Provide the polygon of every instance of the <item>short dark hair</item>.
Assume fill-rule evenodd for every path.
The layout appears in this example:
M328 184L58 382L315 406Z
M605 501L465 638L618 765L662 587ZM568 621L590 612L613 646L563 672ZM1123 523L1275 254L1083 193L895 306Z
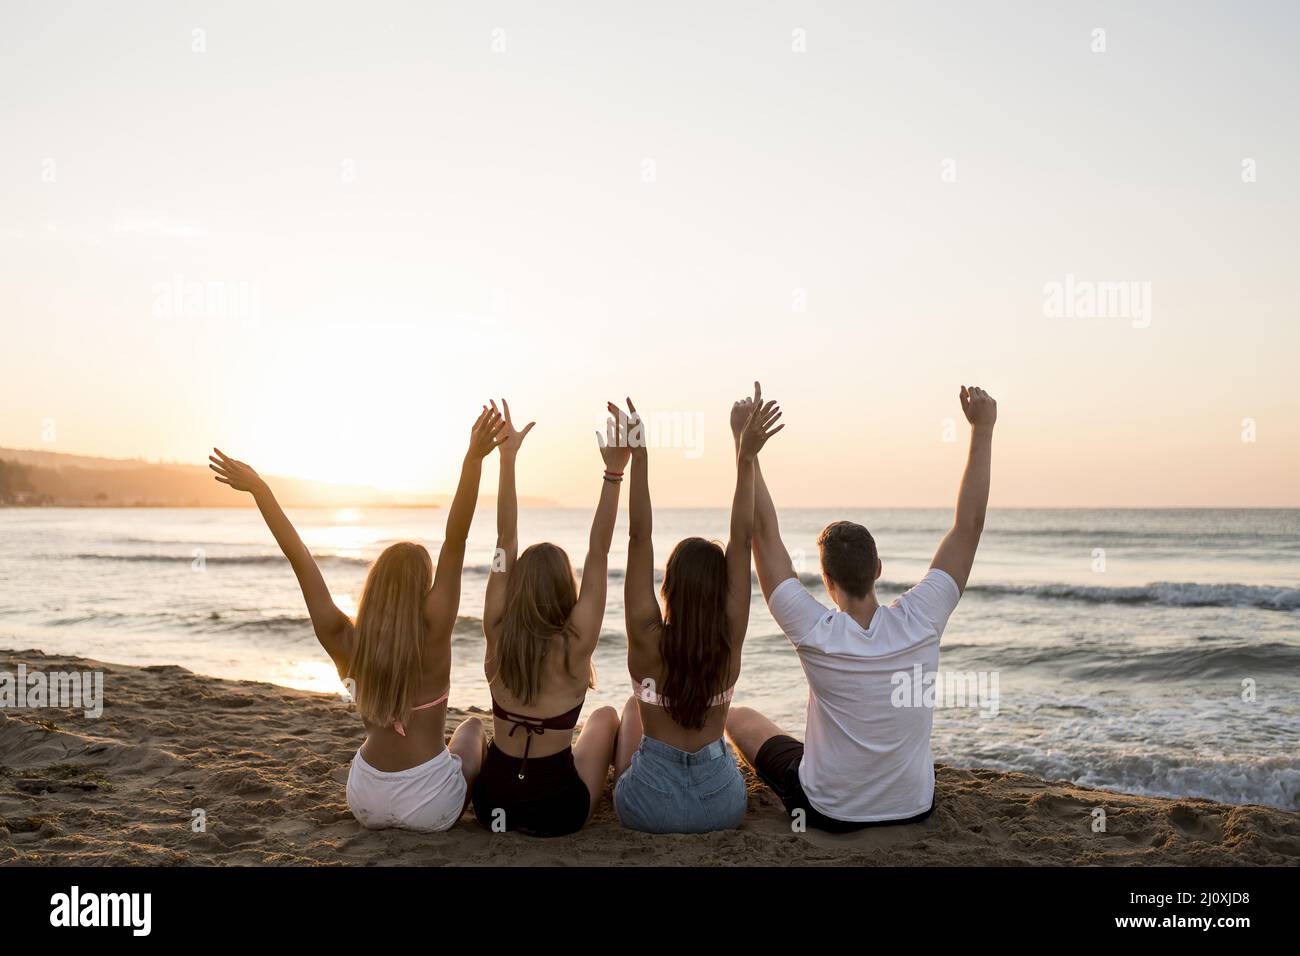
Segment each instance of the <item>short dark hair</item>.
M873 588L877 572L878 554L874 538L865 527L853 522L841 520L832 523L825 527L817 539L822 569L825 576L839 588L854 598L865 598Z

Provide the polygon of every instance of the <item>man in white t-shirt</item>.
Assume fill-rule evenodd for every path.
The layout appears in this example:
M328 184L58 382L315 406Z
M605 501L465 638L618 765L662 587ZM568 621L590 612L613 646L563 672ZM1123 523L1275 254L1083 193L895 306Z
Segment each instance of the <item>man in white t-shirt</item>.
M882 569L873 538L864 526L840 520L824 528L818 540L824 586L835 608L825 607L802 586L781 539L776 512L761 472L756 467L754 553L760 585L771 613L797 651L809 684L805 740L803 744L752 708L731 707L726 723L727 736L792 813L801 809L809 826L838 833L875 825L920 822L933 811L934 774L930 743L933 709L923 705L923 694L896 694L901 681L912 681L919 663L923 675L937 671L940 637L969 577L986 514L990 480L992 434L997 412L995 401L980 388L962 386L959 399L971 429L970 446L952 528L942 540L924 579L887 607L878 602L874 588ZM748 415L749 398L733 407L733 417ZM895 706L899 699L914 701L916 706Z

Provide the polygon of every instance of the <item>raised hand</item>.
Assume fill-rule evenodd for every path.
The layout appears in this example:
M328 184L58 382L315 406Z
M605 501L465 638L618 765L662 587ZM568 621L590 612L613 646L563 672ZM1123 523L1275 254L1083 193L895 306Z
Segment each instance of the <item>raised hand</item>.
M627 412L623 411L612 403L606 405L617 419L623 444L630 450L631 458L644 459L647 453L647 439L643 422L632 400L629 396L625 399L627 406Z
M492 401L490 409L488 405L482 406L482 411L472 428L468 455L480 459L486 457L491 451L505 442L507 436L503 434L506 423Z
M629 442L629 428L635 426L638 420L633 406L629 398L629 413L625 413L612 402L607 402L607 408L611 417L607 419L606 434L602 436L597 429L598 445L607 470L613 472L622 472L634 451ZM644 454L644 446L640 449Z
M756 381L754 398L744 400L750 403L749 414L739 435L738 444L738 452L741 459L754 460L768 439L784 428L784 425L775 425L781 416L780 408L774 400L763 403L760 384ZM738 413L733 406L733 417Z
M960 399L963 411L968 421L973 427L984 429L993 427L997 417L997 403L987 392L976 386L962 386L960 390Z
M730 425L735 443L739 449L740 438L753 409L753 398L747 397L733 403L730 415ZM756 382L756 391L759 384Z
M517 455L524 439L536 424L535 422L530 422L521 430L517 430L513 425L508 403L503 397L502 402L504 428L500 431L503 438L498 447L502 457L512 457Z
M215 480L228 485L237 491L256 493L266 487L266 483L253 468L245 463L226 456L221 450L214 447L214 455L209 456L210 461L209 468L215 472Z

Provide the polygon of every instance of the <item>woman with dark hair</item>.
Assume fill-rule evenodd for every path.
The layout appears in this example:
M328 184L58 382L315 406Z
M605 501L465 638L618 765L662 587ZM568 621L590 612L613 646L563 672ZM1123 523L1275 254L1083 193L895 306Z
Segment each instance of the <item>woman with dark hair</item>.
M611 546L622 477L630 453L625 441L618 438L601 444L605 468L579 592L568 556L557 545L541 542L518 553L515 463L519 447L534 423L516 431L503 398L504 441L500 446L500 470L497 506L497 549L489 578L484 605L485 669L493 702L494 736L472 795L478 821L496 832L515 831L541 837L574 833L586 824L604 791L618 729L617 711L602 706L590 715L575 743L573 732L589 689L595 686L592 658L599 639L606 601L608 553Z
M775 424L781 414L775 402L762 403L757 382L754 401L737 403L732 412L737 441L737 475L727 548L695 536L679 542L668 558L662 585L663 611L654 592L652 521L645 442L634 406L629 398L627 428L632 453L629 548L625 584L625 607L629 665L634 693L625 705L615 758L615 809L622 825L648 832L705 832L739 826L747 806L746 790L735 760L724 739L726 716L738 674L751 603L751 549L757 455L767 440L784 426Z

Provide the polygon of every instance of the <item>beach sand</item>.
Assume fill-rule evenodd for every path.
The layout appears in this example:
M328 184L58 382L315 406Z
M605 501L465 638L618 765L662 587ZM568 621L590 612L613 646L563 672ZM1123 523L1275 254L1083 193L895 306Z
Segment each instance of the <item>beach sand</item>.
M936 813L923 824L871 829L847 836L793 832L778 800L749 773L750 806L741 829L705 835L646 835L619 827L607 793L590 825L577 835L549 840L488 832L476 823L471 810L450 832L439 834L363 830L344 802L348 764L364 736L352 708L338 698L259 683L206 678L175 666L131 667L26 651L0 651L0 670L103 670L105 707L99 719L86 718L80 709L10 709L0 712L0 864L15 865L502 865L919 865L923 864L1092 865L1294 865L1300 861L1300 814L1270 808L1126 795L1012 773L939 766ZM1092 832L1092 810L1105 808L1106 832ZM206 813L206 832L192 832L194 809ZM472 712L451 709L447 733Z

